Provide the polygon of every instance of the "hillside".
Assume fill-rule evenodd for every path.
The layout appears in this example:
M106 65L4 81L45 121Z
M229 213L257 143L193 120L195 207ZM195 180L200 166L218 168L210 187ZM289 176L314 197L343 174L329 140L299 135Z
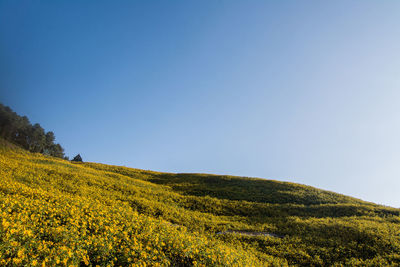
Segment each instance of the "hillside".
M52 266L56 265L69 266L147 266L282 266L291 265L306 266L341 265L400 265L400 210L378 205L335 193L298 184L260 179L217 175L164 173L93 163L74 163L58 158L28 152L0 139L0 204L1 208L0 231L0 265Z

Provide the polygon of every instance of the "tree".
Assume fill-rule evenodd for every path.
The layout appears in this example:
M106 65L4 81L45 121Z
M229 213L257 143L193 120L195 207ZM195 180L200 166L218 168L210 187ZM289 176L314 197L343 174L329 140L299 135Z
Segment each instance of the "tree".
M17 115L8 107L0 104L0 136L7 140L13 140L15 136L17 129L16 120L17 122Z
M53 155L54 146L55 136L53 132L50 131L46 133L45 138L45 144L43 152L43 154L48 155Z
M53 132L52 131L48 131L50 132L47 132L45 136L46 142L46 146L51 146L51 144L53 144L55 140L55 136Z
M47 132L37 123L33 125L31 124L26 116L20 116L10 108L0 103L0 137L8 141L19 145L32 152L37 152L56 157L64 158L64 150L60 144L54 144L55 136L53 132Z
M38 152L43 153L43 152L45 145L46 139L44 129L39 125L41 124L36 123L30 128L29 135L29 150L33 152Z
M52 144L50 151L50 155L56 157L63 158L64 156L64 150L60 144Z
M13 142L20 145L24 148L28 150L29 150L29 139L28 141L29 134L29 130L32 126L29 120L26 116L24 116L18 118L17 126L18 130L14 140L10 140Z

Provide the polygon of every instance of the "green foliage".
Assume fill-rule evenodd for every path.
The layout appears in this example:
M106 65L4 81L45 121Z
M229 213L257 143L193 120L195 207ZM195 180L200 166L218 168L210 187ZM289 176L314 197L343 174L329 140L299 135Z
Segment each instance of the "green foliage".
M77 163L26 152L0 140L0 175L3 179L0 185L0 206L2 211L0 221L0 264L21 264L32 265L33 261L54 265L65 262L69 265L135 265L214 266L382 266L400 266L400 210L363 201L353 198L303 185L260 179L199 174L171 174L93 163ZM271 233L275 236L250 233ZM42 248L45 243L48 250Z
M60 144L54 144L55 138L53 131L45 133L44 129L38 124L31 125L28 118L26 116L22 117L15 113L9 107L5 106L0 103L0 137L1 137L8 141L18 145L32 152L41 153L52 156L62 158L64 157L64 150Z

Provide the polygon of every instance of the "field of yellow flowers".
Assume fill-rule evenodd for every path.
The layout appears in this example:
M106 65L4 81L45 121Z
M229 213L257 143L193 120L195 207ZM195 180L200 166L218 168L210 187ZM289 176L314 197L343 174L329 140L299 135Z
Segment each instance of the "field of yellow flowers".
M268 180L194 174L169 174L94 163L74 163L64 160L27 152L0 139L0 266L275 266L298 265L302 266L345 265L400 265L400 214L398 209L380 206L349 197L305 186ZM274 236L265 235L217 234L227 230L273 233L278 234Z

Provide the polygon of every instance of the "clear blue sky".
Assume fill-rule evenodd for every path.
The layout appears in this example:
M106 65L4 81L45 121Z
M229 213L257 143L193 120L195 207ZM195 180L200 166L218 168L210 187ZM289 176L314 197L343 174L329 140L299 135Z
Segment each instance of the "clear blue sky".
M229 1L11 1L0 0L0 101L31 120L54 132L70 157L80 152L84 160L170 172L199 172L261 177L301 183L346 194L382 204L400 207L400 1Z

